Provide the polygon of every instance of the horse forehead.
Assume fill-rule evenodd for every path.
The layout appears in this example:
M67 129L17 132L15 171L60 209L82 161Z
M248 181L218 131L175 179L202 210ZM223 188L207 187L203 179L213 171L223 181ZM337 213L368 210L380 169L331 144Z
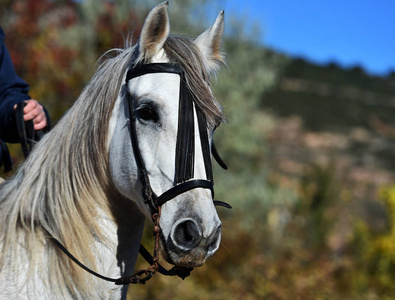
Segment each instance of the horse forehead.
M143 95L156 94L161 96L168 100L173 99L177 96L177 101L179 92L180 84L180 77L178 74L168 73L151 73L131 79L128 86L131 93L139 96Z

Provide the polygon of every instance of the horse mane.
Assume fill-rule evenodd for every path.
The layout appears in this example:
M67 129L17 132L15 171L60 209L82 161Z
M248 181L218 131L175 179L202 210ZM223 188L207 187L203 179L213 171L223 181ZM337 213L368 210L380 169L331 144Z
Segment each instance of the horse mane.
M97 270L95 263L97 259L93 255L92 246L96 240L116 250L116 245L112 245L109 238L102 233L99 218L113 218L109 201L112 185L109 175L108 140L109 119L123 82L125 72L137 46L114 50L118 55L103 59L96 72L75 103L54 128L35 148L26 161L12 178L0 185L0 252L0 269L11 261L18 261L18 253L12 253L24 241L29 254L31 272L38 272L34 267L43 257L43 249L46 248L47 265L41 265L41 271L49 274L50 282L48 286L60 295L72 294L75 299L82 295L86 298L99 298L91 287L95 278L74 264L45 238L49 234L56 238L75 256L81 258L87 266ZM215 70L206 67L201 53L191 39L176 35L170 35L163 47L171 62L178 62L185 72L187 84L193 95L197 104L205 114L208 121L214 125L222 120L222 109L211 93L208 80Z
M9 251L18 248L18 236L26 232L25 241L30 251L31 267L42 255L43 248L47 242L44 238L50 234L61 242L74 255L83 259L85 263L95 269L95 258L92 254L92 245L94 240L109 240L103 236L98 218L103 215L112 218L106 192L109 187L109 180L107 140L109 121L114 104L118 96L122 80L134 48L117 49L118 55L102 62L98 69L75 103L66 114L35 148L13 178L0 186L1 241L3 254L0 259L0 269L8 257L14 256L16 263L18 254ZM49 286L54 288L61 283L66 290L57 291L61 295L70 292L77 298L77 291L83 295L92 295L91 283L92 277L76 265L70 262L69 258L57 250L48 252L48 264L43 267L53 281ZM70 270L71 275L64 270Z
M164 49L170 61L178 63L184 72L187 85L193 96L195 104L202 110L210 126L215 126L224 119L222 108L215 98L210 88L210 79L215 76L221 64L225 64L223 55L216 56L214 64L207 62L199 49L195 44L192 39L182 35L173 34L169 36L164 45Z

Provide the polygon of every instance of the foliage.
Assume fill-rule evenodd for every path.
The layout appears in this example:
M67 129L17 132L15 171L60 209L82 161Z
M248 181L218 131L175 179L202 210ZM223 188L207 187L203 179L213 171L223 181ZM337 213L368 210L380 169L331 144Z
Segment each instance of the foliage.
M2 9L3 26L6 34L6 45L12 57L16 71L31 85L31 98L39 99L47 107L55 121L59 119L66 109L70 107L94 72L95 63L104 52L123 43L123 34L127 34L128 24L125 18L118 17L120 13L111 2L103 2L101 6L89 0L79 4L73 1L60 1L38 0L26 1L21 0L11 2ZM128 19L134 19L131 12Z
M0 1L0 11L3 29L6 35L6 44L12 58L16 71L30 86L30 96L43 104L49 110L53 126L64 113L75 101L93 74L98 60L105 52L115 47L123 46L124 40L129 33L129 20L136 20L133 25L138 33L142 25L140 20L136 18L133 11L126 9L122 10L123 6L116 6L113 2L105 1L98 3L94 1L87 1L79 2L68 0L19 0L17 1ZM22 160L22 156L16 145L10 145L11 151L15 165Z
M380 195L381 200L387 209L390 222L389 227L385 232L378 234L370 230L366 223L360 222L356 224L355 235L353 242L353 247L357 254L356 263L358 272L355 272L355 285L358 290L367 290L368 287L377 290L384 298L389 299L395 297L395 291L393 287L393 279L395 275L395 187L394 185L382 188Z

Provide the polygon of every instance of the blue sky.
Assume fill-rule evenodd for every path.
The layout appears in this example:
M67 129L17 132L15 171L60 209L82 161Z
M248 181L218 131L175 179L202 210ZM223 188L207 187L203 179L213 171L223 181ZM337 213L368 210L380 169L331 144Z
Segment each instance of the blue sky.
M372 74L385 75L391 70L395 70L395 0L333 0L329 1L325 0L317 1L309 0L293 1L277 0L224 0L226 16L240 18L248 16L249 22L261 24L263 34L260 38L264 44L294 56L302 56L315 62L324 63L331 61L335 61L346 67L360 65Z

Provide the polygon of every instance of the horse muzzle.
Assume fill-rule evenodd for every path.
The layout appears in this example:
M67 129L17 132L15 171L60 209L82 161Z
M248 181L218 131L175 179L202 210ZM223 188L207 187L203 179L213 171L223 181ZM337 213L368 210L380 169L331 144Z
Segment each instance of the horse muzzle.
M166 240L166 246L162 247L165 251L162 251L162 254L168 262L178 266L191 267L198 267L203 265L207 259L213 255L216 252L220 245L221 237L221 222L217 220L207 228L203 226L203 222L197 220L193 218L182 218L174 223ZM162 245L164 244L162 240Z

